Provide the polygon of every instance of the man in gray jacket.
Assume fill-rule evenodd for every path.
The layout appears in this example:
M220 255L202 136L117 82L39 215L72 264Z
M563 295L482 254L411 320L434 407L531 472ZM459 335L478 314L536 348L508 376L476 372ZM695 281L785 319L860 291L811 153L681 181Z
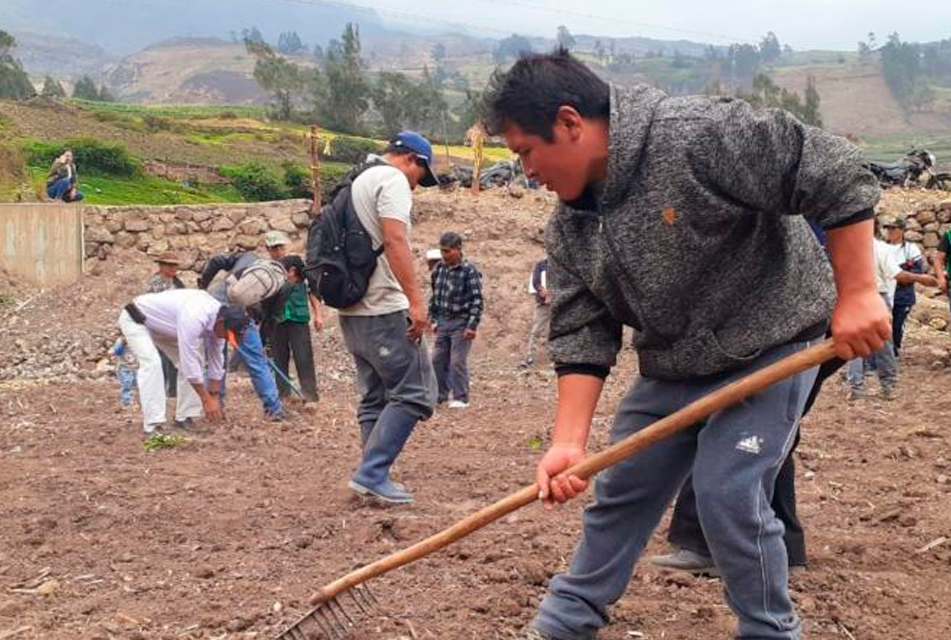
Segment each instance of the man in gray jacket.
M550 447L536 469L540 498L549 508L584 492L588 483L563 471L584 458L590 425L603 385L621 347L622 325L635 327L640 373L617 409L611 438L628 436L715 389L800 350L822 337L830 322L839 357L846 359L875 351L890 335L889 313L877 294L872 263L872 214L880 192L857 150L844 140L804 125L782 110L755 111L743 101L719 97L671 97L648 87L625 88L607 85L565 51L523 57L507 72L497 72L486 93L486 124L520 156L526 173L559 195L560 203L549 223L546 242L553 299L549 348L558 374L558 402ZM737 638L798 639L801 625L788 594L786 553L781 524L769 507L776 474L788 452L816 372L812 369L785 381L607 470L597 478L594 504L584 513L584 533L567 573L554 577L527 638L589 640L608 622L608 607L623 595L640 554L687 473L692 471L699 515L715 563L725 582L729 604L739 619ZM832 271L803 215L817 221L827 232Z

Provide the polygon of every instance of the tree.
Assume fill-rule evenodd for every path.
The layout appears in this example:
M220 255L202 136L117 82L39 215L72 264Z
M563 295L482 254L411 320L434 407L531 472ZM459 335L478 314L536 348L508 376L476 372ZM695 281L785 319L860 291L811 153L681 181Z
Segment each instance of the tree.
M44 84L40 94L44 97L53 98L66 98L66 93L60 82L54 80L51 76L47 75L44 79Z
M361 58L361 46L358 26L348 22L343 32L341 41L333 40L327 50L325 69L327 94L323 110L324 119L331 128L344 132L355 133L359 131L361 119L369 106L370 89L363 75L363 62Z
M24 71L20 62L12 56L12 52L16 45L15 37L0 29L0 98L17 100L29 98L36 95L35 89Z
M779 59L782 53L782 49L778 39L774 32L770 31L761 39L759 50L763 62L770 63Z
M103 102L115 102L116 100L115 96L110 92L104 84L100 86L98 94L98 101Z
M251 27L250 30L246 28L242 30L241 37L241 41L245 43L249 41L256 43L264 43L265 41L262 34L257 27Z
M737 96L747 101L755 108L779 108L787 110L805 123L821 127L821 118L819 112L819 95L815 85L815 79L810 77L807 83L806 100L805 105L798 93L779 87L765 72L755 75L752 85L752 92L748 94L739 91ZM721 90L719 85L708 87L708 93Z
M899 34L895 32L890 35L887 42L880 50L882 65L882 73L894 96L900 101L904 103L914 94L921 80L921 57L920 44L901 41Z
M500 41L494 53L494 59L497 64L503 64L516 59L523 53L532 51L531 43L524 37L517 34L512 35Z
M245 40L245 46L247 51L256 58L253 74L254 78L263 89L273 94L275 101L275 118L279 120L289 120L291 116L294 97L302 91L304 84L299 67L274 52L267 43Z
M560 25L557 29L556 39L559 47L570 51L575 45L576 41L566 26Z
M820 110L820 96L816 86L816 80L814 76L810 75L807 79L807 87L805 93L805 102L803 108L802 118L804 122L818 127L822 127L822 120Z
M278 52L285 55L294 55L305 51L307 48L301 40L296 31L288 31L280 33L277 48Z
M603 64L605 56L605 50L603 45L600 39L596 39L594 45L594 53L600 63Z
M99 101L100 97L99 91L94 81L88 75L84 75L81 79L76 82L73 89L72 97L78 99L92 101Z
M434 44L431 50L431 55L433 59L436 63L438 68L447 57L447 51L445 46L442 42L438 42Z
M388 136L407 128L427 133L439 131L439 126L448 108L442 94L432 82L426 69L419 83L414 83L401 73L391 72L381 72L372 92L374 106L381 114L384 129L381 133Z

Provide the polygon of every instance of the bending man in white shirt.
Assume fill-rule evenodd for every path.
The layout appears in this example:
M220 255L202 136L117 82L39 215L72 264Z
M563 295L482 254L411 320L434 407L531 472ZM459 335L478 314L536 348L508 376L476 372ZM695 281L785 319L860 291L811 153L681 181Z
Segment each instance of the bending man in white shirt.
M119 325L127 344L140 362L137 379L143 416L143 427L146 434L152 434L166 423L166 394L159 350L165 354L179 369L175 423L186 426L191 419L204 416L213 422L221 418L221 410L219 397L224 370L224 340L229 330L239 334L247 325L248 319L244 308L239 305L224 305L205 291L189 289L181 289L137 296L119 315Z

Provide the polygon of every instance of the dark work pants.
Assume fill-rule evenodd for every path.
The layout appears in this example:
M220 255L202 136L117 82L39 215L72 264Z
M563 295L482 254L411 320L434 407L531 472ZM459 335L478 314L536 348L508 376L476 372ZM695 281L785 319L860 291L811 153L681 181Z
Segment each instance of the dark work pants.
M790 452L782 466L776 479L771 506L777 517L782 521L785 528L784 539L789 565L805 565L807 561L805 538L804 532L796 511L795 466L792 455L801 440L798 431ZM706 555L711 555L700 524L692 481L692 476L688 476L683 485L677 499L668 534L668 541L675 546ZM811 410L824 380L845 364L840 360L834 359L821 367L804 408L803 417Z
M904 330L904 326L914 304L907 305L905 304L895 304L893 308L893 338L892 342L895 355L898 355L902 346Z
M172 361L160 350L159 355L162 363L162 367L165 381L166 393L167 397L174 398L177 396L177 369Z
M299 384L305 400L310 401L317 401L318 395L316 384L316 375L310 328L307 323L286 321L276 325L270 336L271 345L276 366L288 377L290 360L292 353ZM286 396L291 392L290 385L277 375L277 383L280 397Z

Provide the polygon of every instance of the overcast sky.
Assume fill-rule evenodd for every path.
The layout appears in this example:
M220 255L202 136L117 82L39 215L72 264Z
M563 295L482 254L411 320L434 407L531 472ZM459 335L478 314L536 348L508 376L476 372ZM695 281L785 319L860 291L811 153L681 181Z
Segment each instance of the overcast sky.
M664 39L685 39L722 44L742 40L756 41L769 30L775 31L781 42L797 49L826 49L855 50L858 40L865 40L868 32L873 31L881 43L892 31L898 31L903 40L928 41L951 38L951 3L946 0L915 2L888 0L652 0L648 2L637 0L467 0L463 2L442 2L431 0L352 0L352 4L375 7L386 20L399 20L402 14L413 14L430 19L437 28L440 21L464 23L485 36L498 37L512 31L530 35L552 35L559 24L566 24L571 32L620 37L636 35Z

